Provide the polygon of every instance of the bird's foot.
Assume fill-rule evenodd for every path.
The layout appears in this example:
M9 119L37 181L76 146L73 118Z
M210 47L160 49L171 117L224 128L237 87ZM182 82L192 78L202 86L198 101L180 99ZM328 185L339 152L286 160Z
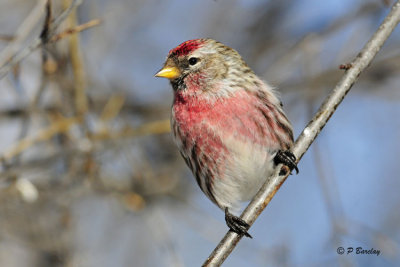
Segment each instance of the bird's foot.
M282 151L283 150L279 150L276 155L274 159L275 164L279 164L281 163L289 167L290 171L290 172L294 169L296 170L296 174L300 173L299 172L296 162L296 158L292 152L288 150Z
M238 234L239 235L243 236L243 235L247 237L252 238L252 237L248 232L249 227L250 229L250 225L244 221L244 220L239 217L235 216L229 212L228 208L225 208L225 220L227 225L230 229L232 231Z

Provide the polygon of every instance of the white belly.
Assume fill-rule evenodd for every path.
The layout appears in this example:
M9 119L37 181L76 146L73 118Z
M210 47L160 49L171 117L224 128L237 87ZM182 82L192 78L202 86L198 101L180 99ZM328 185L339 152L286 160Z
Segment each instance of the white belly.
M234 210L238 210L240 202L251 200L261 187L262 185L271 174L274 166L273 157L276 151L269 151L267 148L247 142L239 142L236 140L225 140L226 147L229 148L231 157L228 158L225 164L225 170L222 178L214 180L214 194L221 208L227 207Z

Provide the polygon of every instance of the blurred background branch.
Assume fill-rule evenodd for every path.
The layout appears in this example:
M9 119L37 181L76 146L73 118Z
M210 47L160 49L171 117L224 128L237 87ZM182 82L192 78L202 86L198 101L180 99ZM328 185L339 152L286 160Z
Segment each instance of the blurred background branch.
M46 32L46 38L43 38L43 29L40 37L35 38L26 48L19 50L20 44L16 41L11 43L15 46L11 46L3 52L0 56L0 79L4 78L8 71L10 71L13 67L35 50L39 48L39 46L45 44L42 42L47 42L49 38L53 36L58 27L68 16L72 12L76 6L77 6L82 2L79 0L73 0L71 4L67 7L65 11L58 16L54 21L49 24L51 18L50 13L47 13L48 20L44 25L44 30L47 26ZM29 21L24 23L24 24L31 26L31 17L28 17ZM32 17L36 18L38 13L40 16L40 11L33 14ZM19 39L27 38L27 36L23 36L20 32ZM39 9L44 1L39 1L38 7ZM47 0L46 4L50 7L51 0ZM32 33L27 30L22 31L28 34ZM47 12L50 12L51 8L46 8ZM21 26L21 28L26 28L24 27Z

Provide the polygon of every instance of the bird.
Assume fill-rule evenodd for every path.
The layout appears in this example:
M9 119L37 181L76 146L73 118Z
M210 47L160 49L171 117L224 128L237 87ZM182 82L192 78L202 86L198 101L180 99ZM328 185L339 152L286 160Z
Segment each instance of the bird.
M258 77L242 58L236 50L213 39L201 38L186 41L171 49L162 68L155 76L169 79L173 92L173 101L171 111L171 127L174 140L185 162L192 172L200 188L210 200L225 212L225 221L230 230L240 235L252 238L248 231L250 224L232 213L239 209L241 203L251 200L279 163L286 165L290 172L294 169L298 172L295 155L290 151L293 145L293 127L284 112L276 90Z

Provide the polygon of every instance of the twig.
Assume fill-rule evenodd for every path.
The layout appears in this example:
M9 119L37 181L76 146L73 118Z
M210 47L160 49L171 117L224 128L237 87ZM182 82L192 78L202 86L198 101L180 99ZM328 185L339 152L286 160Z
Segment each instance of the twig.
M73 73L74 79L74 94L75 110L77 115L81 116L85 115L88 109L88 104L86 94L86 85L85 72L82 58L82 54L80 48L80 39L78 34L72 34L69 39L69 51ZM69 26L72 28L76 27L77 23L77 12L75 8L74 8L70 15L68 19ZM64 0L63 3L66 7L70 5L71 0Z
M7 63L12 56L14 54L18 52L26 41L33 29L41 19L43 14L45 10L45 5L48 0L40 0L28 15L20 25L16 31L13 35L13 41L6 46L0 53L0 67Z
M93 19L88 22L77 26L73 28L70 28L60 33L53 36L49 41L50 42L56 42L70 35L78 33L95 26L99 25L102 22L98 19Z
M333 114L361 73L370 63L394 29L400 20L400 0L398 0L393 6L391 10L379 28L364 47L357 57L352 63L352 67L347 71L328 97L325 100L314 117L303 131L297 140L293 148L293 152L299 161L323 128L329 119ZM288 174L279 176L282 165L278 165L275 169L274 173L267 181L242 213L241 218L251 225L265 208L288 176ZM220 266L237 245L242 237L232 232L228 232L204 263L203 266Z
M125 102L125 98L121 95L112 95L107 102L102 112L100 117L102 122L106 122L111 120L117 116L121 110Z
M161 120L143 124L135 128L130 127L128 126L120 131L111 132L106 128L98 132L94 133L89 136L91 140L96 141L106 140L111 139L130 138L134 137L150 135L169 133L170 131L170 123L169 118L165 120Z
M44 25L40 34L40 37L44 43L47 42L50 30L50 28L52 17L52 9L51 0L47 0L46 6L45 7L46 11L45 22L44 20Z

